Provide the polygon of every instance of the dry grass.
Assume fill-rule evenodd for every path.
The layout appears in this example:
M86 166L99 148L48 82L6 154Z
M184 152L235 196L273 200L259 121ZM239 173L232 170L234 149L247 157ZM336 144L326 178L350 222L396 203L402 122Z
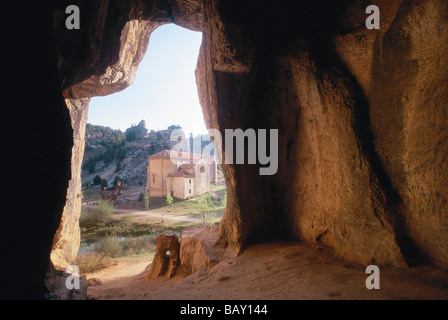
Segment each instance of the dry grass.
M91 253L79 254L77 257L74 264L78 266L81 273L88 273L97 271L105 268L109 266L111 262L109 257L105 253L99 252L89 252Z

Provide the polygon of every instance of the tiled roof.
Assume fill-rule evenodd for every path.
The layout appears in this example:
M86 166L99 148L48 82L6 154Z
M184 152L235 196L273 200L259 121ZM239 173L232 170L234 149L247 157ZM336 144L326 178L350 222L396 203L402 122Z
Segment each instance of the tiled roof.
M188 174L182 171L176 171L178 172L168 174L168 177L180 177L189 178L193 178L196 176L189 174Z
M183 164L178 168L177 172L172 173L168 174L168 177L182 177L191 178L195 177L194 173L192 174L187 172L189 171L186 170L194 168L195 165L193 164Z
M170 151L168 150L164 150L151 156L148 158L170 158Z
M149 157L150 159L163 158L175 158L186 159L190 159L191 154L188 152L183 152L167 150L164 150L160 152ZM213 160L213 158L209 156L204 157L203 155L199 154L192 154L194 160L199 160L202 158L206 160Z

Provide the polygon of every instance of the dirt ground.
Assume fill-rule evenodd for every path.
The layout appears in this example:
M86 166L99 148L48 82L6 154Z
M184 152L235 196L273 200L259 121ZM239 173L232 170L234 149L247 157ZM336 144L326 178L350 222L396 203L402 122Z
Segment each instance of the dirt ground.
M99 278L103 284L88 287L88 298L93 299L118 300L228 300L255 300L259 299L272 300L369 300L448 299L448 270L429 266L424 266L406 270L380 270L380 290L368 290L365 285L368 275L363 267L351 264L334 256L330 249L301 243L278 242L251 246L238 256L227 257L208 272L199 272L187 277L178 275L171 279L164 278L143 280L144 271L151 261L151 257L126 258L118 259L117 264L96 274L88 274L87 278Z

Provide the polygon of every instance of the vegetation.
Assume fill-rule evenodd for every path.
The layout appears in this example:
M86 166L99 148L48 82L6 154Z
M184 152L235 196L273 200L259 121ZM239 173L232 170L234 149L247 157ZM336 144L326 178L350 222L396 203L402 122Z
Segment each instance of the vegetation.
M102 146L106 149L103 153L95 157L90 158L85 160L82 166L82 170L88 170L90 174L94 173L96 169L96 163L103 160L105 164L109 164L115 159L119 161L123 160L126 156L126 151L124 147L126 138L124 133L120 130L115 130L110 128L97 125L87 124L86 127L86 132L91 136L85 140L86 142L85 147L86 151L92 149L92 145L87 139L98 140L97 143Z
M101 184L100 182L101 190L104 190L105 188L108 189L108 183L106 179L101 179Z
M111 186L112 189L116 189L115 188L118 182L119 183L120 183L122 179L121 180L120 176L117 175L114 179Z
M167 205L171 205L173 203L173 199L171 195L169 193L166 198L166 201Z
M91 183L89 183L91 182L87 183L86 191L87 195L87 199L90 200L91 194Z
M97 207L93 209L89 210L83 206L81 209L80 223L80 227L87 229L99 226L99 225L103 225L111 218L113 211L113 206L106 201L100 201Z
M213 199L211 193L209 192L204 195L202 199L203 203L207 206L207 211L209 214L210 208L211 207L213 203Z
M110 257L104 253L100 252L87 252L82 254L78 254L77 258L76 258L74 263L78 266L81 273L85 273L94 272L105 268L110 265Z
M115 145L119 145L123 143L125 138L125 134L120 130L116 130L111 128L98 125L93 125L89 123L86 126L86 131L93 137L99 140L101 145L105 147L109 147ZM86 147L89 147L90 144L86 144Z
M149 198L149 194L143 190L138 197L139 201L124 202L116 206L121 209L140 211L145 207L148 211L148 216L143 219L141 215L114 213L115 208L107 202L98 200L100 196L98 192L92 194L93 203L99 202L97 206L82 207L80 222L81 232L81 246L75 263L79 266L81 272L85 273L97 271L111 265L114 259L123 257L142 256L149 257L154 254L157 236L161 233L173 232L179 237L184 227L199 225L216 225L220 221L225 209L226 197L226 189L219 185L211 185L210 193L184 200L174 200L171 195L161 198ZM163 224L160 218L160 212L164 212L165 218Z
M98 175L96 175L93 180L92 183L93 181L93 186L96 186L101 184L102 178Z
M129 142L131 142L135 140L136 138L136 132L134 131L128 131L126 134L126 140Z
M144 204L147 211L149 208L149 194L147 191L144 196Z

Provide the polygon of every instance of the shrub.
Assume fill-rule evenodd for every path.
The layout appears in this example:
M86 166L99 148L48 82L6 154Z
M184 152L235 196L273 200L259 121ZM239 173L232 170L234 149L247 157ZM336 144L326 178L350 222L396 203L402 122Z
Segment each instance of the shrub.
M147 211L149 207L149 195L147 191L144 196L144 204Z
M122 247L120 241L120 239L115 237L108 236L103 238L102 238L97 245L95 249L95 250L113 258L120 257L122 253Z
M81 228L85 228L89 229L90 228L95 227L100 224L103 224L109 220L113 212L113 206L106 201L100 201L98 207L88 210L84 207L81 208L80 225Z
M173 199L169 193L166 198L166 202L169 206L170 205L173 203Z
M116 189L115 188L115 187L117 184L117 183L121 182L121 178L117 175L114 179L112 183L112 188Z
M143 236L137 237L132 237L126 238L121 241L122 247L122 254L125 255L141 254L153 251L155 251L156 235L147 235Z
M144 200L144 196L145 196L143 192L140 192L138 199L139 202L142 202Z
M88 168L89 175L90 174L91 174L95 172L96 167L95 163L91 162Z
M137 254L149 253L155 251L155 246L157 235L147 235L135 237L118 237L108 236L101 239L97 244L94 251L100 252L108 257L115 258Z
M102 179L100 185L101 183L101 190L104 190L106 188L107 190L108 186L108 183L106 179Z
M122 216L121 220L120 220L122 224L130 225L134 223L135 221L135 217L131 214L127 214L123 216Z
M222 206L226 206L227 202L227 191L225 190L223 194L222 195L221 197L220 195L219 201L219 205Z
M85 273L94 272L105 268L110 265L110 259L104 253L96 252L89 253L83 254L78 255L75 260L74 264L78 266L81 273Z
M121 170L122 166L121 167L121 162L118 162L116 167L115 172L117 172Z
M96 175L93 180L93 185L95 186L100 185L102 180L100 176L98 175Z

